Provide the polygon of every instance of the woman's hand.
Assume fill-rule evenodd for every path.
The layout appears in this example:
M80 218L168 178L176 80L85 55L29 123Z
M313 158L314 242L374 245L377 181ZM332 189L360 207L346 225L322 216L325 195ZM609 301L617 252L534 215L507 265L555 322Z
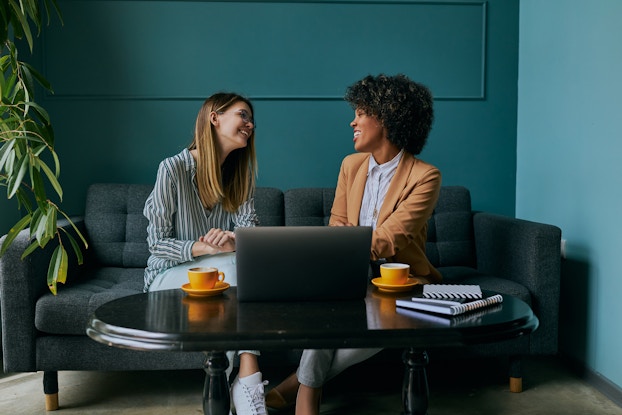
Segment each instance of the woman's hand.
M192 251L193 256L200 256L208 254L212 255L220 253L235 251L235 235L232 231L227 231L217 228L212 228L204 235L200 237L198 241L193 244Z
M337 220L330 224L330 226L355 226L352 223L348 222L344 222Z

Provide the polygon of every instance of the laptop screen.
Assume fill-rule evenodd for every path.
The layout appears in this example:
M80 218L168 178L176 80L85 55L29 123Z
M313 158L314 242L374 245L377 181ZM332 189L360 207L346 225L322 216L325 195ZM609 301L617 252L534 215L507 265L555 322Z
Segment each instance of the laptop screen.
M367 291L372 232L371 227L286 226L254 227L236 229L236 261L238 292L238 301L314 301L356 299L364 298Z

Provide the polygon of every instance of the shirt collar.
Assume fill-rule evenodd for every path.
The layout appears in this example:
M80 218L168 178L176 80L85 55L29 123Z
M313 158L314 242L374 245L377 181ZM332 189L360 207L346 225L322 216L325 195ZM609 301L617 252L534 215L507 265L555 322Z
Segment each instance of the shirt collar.
M183 162L185 166L185 170L190 173L192 178L194 179L195 178L197 169L196 168L196 162L189 149L185 148L181 153Z
M403 148L393 159L386 163L382 164L378 164L371 153L370 156L368 170L368 176L375 167L378 167L381 173L388 172L396 168L403 155L404 151Z

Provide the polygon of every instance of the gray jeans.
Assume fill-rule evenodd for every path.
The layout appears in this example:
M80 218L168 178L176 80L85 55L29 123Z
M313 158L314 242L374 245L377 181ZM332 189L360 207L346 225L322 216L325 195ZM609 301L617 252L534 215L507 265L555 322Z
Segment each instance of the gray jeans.
M325 382L337 375L347 368L355 364L366 360L383 349L304 349L297 372L298 381L302 384L309 387L316 388L322 387Z

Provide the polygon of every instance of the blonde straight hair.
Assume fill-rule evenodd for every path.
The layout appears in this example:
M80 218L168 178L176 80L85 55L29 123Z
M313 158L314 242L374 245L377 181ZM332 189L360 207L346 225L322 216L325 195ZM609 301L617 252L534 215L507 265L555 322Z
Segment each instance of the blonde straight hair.
M194 138L188 149L192 150L197 149L197 184L200 198L203 206L210 209L220 202L225 210L229 212L234 212L247 200L253 195L257 170L256 156L254 143L255 133L254 128L247 142L247 146L233 151L227 156L221 167L216 144L216 131L210 120L210 112L223 112L237 102L245 102L254 115L253 106L249 100L237 94L231 93L217 93L206 99L199 112L196 120Z

